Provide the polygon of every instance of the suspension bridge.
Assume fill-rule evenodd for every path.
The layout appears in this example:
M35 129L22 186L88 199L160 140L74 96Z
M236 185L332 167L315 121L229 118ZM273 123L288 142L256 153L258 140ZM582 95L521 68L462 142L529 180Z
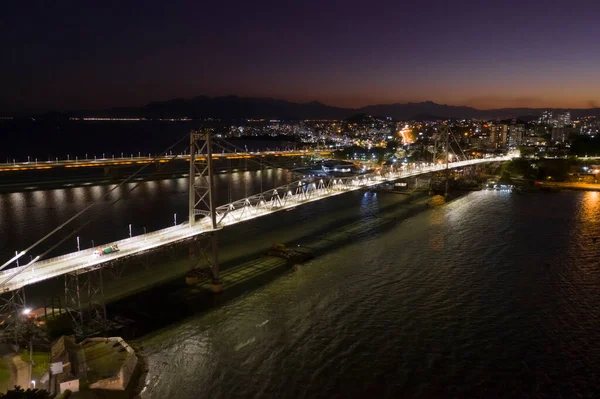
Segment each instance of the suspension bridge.
M32 251L34 247L42 244L45 238L61 229L81 214L85 213L86 208L28 249L19 253L0 267L0 293L9 298L4 300L13 313L25 306L22 292L25 287L60 276L65 276L65 292L67 292L67 278L99 270L118 260L143 254L156 249L201 236L209 237L205 255L211 269L213 289L220 292L218 254L216 232L230 225L247 221L349 192L384 183L446 170L466 167L474 165L511 160L512 156L502 156L479 159L466 159L449 163L451 147L449 143L450 132L445 133L444 163L420 164L402 168L388 168L376 172L344 177L309 177L217 207L215 200L213 160L216 144L223 149L232 150L227 145L214 143L209 132L191 132L189 146L189 216L187 221L178 225L110 243L119 250L102 256L93 248L70 253L47 259L35 255L26 265L9 268L19 258ZM70 301L74 311L79 312L79 319L83 322L79 285L74 289L78 298Z

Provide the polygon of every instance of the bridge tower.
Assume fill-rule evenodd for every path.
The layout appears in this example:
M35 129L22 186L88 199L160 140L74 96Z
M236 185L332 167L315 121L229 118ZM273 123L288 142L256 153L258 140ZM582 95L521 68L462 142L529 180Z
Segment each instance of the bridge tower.
M189 191L189 227L191 228L198 223L207 220L212 232L197 238L205 243L201 247L201 254L207 261L210 267L212 280L211 285L213 292L217 293L222 291L222 285L219 276L218 246L216 204L216 195L214 183L213 146L211 133L209 130L195 131L190 132Z
M462 149L458 141L450 128L446 123L443 123L437 128L438 132L435 139L433 151L433 157L432 161L435 165L440 163L444 165L445 175L445 183L444 196L448 197L449 165L450 157L454 156L458 160L466 160L467 158Z

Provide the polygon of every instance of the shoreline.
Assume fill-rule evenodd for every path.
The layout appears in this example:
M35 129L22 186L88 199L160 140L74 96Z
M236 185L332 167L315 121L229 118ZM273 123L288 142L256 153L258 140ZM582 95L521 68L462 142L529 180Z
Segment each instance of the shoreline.
M579 183L557 182L542 182L534 186L543 189L557 189L561 190L582 191L600 191L600 184L586 183Z
M124 309L133 307L133 317L125 317L132 322L133 331L127 326L110 334L112 336L121 336L134 348L139 360L139 375L133 380L135 385L128 389L128 397L139 398L147 384L146 380L150 367L142 342L152 336L160 334L192 317L226 306L228 302L240 299L245 294L275 281L302 266L289 264L285 262L273 262L268 268L258 264L266 255L260 255L261 251L251 253L252 249L257 250L251 244L239 246L234 232L229 240L236 253L228 252L226 247L221 251L230 256L222 269L225 291L217 297L211 293L206 283L191 287L185 285L179 273L172 268L174 262L183 264L187 261L176 260L166 263L160 262L157 266L165 271L170 270L170 276L147 287L140 286L137 290L126 281L139 278L135 272L121 283L121 289L129 292L121 292L121 299L113 297L107 306L111 308L112 317L121 317ZM428 195L427 191L420 191L408 196L398 196L394 194L372 193L364 193L360 198L382 196L388 200L383 200L380 207L370 215L364 216L359 213L339 219L334 214L331 222L322 224L315 229L307 231L305 225L292 229L294 233L283 236L281 241L292 248L298 246L310 249L315 257L320 257L332 251L336 251L360 239L369 239L423 212L440 206L466 196L469 192L458 191L442 203L432 203L433 196ZM149 302L145 301L143 297L165 299L164 305L155 307ZM145 316L151 312L150 319ZM282 236L275 231L275 236ZM350 208L357 206L353 203Z

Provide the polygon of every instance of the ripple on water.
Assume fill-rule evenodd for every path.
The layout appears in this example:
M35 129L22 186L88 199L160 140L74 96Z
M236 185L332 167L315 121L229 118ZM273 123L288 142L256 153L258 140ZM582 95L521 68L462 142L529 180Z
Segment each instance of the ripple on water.
M598 262L600 239L595 245L591 238L600 236L600 202L595 193L568 193L516 196L495 192L477 192L437 209L422 213L393 227L319 257L303 268L224 306L141 340L149 359L150 375L144 398L249 397L517 397L598 396L600 364L600 272Z

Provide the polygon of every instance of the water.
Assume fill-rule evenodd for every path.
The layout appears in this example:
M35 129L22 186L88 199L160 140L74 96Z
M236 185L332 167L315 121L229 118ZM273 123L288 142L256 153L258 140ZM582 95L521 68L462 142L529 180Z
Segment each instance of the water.
M600 239L600 192L517 195L500 192L478 191L437 209L430 210L316 258L299 271L288 274L229 303L137 340L150 368L142 398L209 398L288 397L292 398L403 397L547 397L598 397L600 361L600 268L598 262ZM370 196L368 208L373 210L385 196ZM357 192L347 199L338 198L340 204L360 198Z
M51 248L75 229L82 228L77 234L55 248L48 256L58 255L78 250L76 236L79 236L81 249L122 239L129 236L129 224L131 224L132 234L136 235L171 226L176 222L181 223L187 220L188 212L188 178L129 183L111 192L117 186L88 186L60 189L0 194L0 264L11 258L17 250L23 250L83 209L93 203L98 204L67 228L34 250L32 254L39 254ZM294 176L291 172L281 169L266 169L262 171L252 171L217 175L215 179L217 203L222 204L258 193L271 187L282 185L294 181Z
M190 131L207 127L214 128L217 133L226 133L230 125L218 122L195 121L73 121L47 117L42 119L26 120L0 120L0 162L25 161L30 157L32 161L38 158L40 162L57 158L66 159L69 154L71 159L97 156L118 157L122 153L126 156L161 152L183 138L179 145L172 149L174 154L189 148L189 139L185 137ZM303 146L302 144L281 140L257 140L249 138L231 140L236 146L253 151L265 149L289 149Z

